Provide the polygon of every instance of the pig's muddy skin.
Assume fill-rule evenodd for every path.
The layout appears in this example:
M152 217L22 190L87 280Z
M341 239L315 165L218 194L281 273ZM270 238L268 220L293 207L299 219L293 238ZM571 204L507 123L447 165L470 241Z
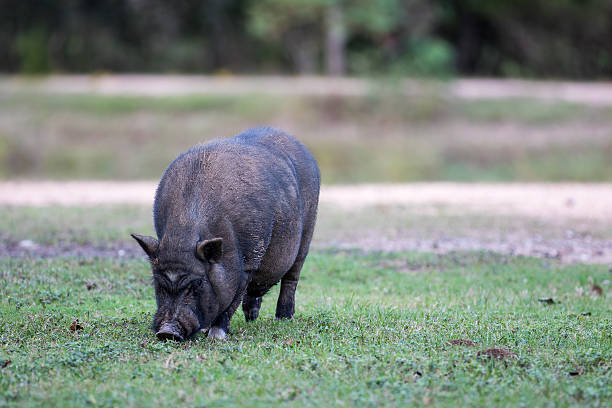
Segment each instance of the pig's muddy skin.
M288 319L293 316L295 292L302 266L307 255L315 223L320 185L320 176L316 161L306 148L292 136L273 128L254 128L230 139L216 140L197 146L182 154L169 165L158 186L154 203L154 221L157 238L131 234L150 258L157 304L153 327L159 340L186 340L201 331L216 339L224 339L228 333L229 321L240 303L247 321L256 319L265 293L280 280L281 286L276 309L276 319Z

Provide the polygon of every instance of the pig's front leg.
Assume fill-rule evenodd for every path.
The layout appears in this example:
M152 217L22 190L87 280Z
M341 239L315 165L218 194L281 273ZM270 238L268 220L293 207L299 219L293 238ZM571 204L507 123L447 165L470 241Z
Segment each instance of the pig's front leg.
M225 312L214 321L212 326L208 332L208 338L216 340L225 340L229 329L229 322L231 317Z
M212 339L225 340L228 332L229 332L229 325L231 318L245 296L247 286L249 282L250 275L244 272L243 271L241 281L237 292L231 304L213 323L208 333L208 337Z

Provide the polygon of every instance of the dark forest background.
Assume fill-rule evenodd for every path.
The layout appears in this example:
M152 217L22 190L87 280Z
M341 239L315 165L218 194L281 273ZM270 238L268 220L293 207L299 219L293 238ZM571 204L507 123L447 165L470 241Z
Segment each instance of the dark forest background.
M374 75L383 74L436 76L463 75L554 77L585 79L612 77L612 0L248 0L0 0L0 71L15 73L79 72L242 73L272 73Z

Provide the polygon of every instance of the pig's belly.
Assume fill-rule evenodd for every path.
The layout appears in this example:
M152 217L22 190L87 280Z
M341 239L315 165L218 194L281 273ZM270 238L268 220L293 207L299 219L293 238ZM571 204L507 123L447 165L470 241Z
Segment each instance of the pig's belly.
M296 222L289 225L285 224L285 227L275 230L271 238L271 241L257 271L254 271L249 285L246 292L251 296L261 296L267 292L273 285L277 284L293 265L295 261L300 247L302 231L301 224Z

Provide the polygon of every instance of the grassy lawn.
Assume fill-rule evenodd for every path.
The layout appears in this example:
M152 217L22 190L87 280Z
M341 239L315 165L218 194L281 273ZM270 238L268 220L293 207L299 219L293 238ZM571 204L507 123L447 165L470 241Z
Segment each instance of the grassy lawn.
M234 317L228 342L212 342L202 336L182 344L158 342L149 327L155 307L148 266L142 259L59 258L37 259L3 257L0 261L0 374L0 405L115 406L143 406L161 403L179 406L273 406L282 402L295 406L404 406L413 405L609 406L612 399L612 325L608 267L602 266L563 266L528 258L510 258L484 253L456 253L443 256L411 253L364 253L356 251L314 251L306 263L298 289L295 319L287 323L273 320L277 289L266 296L259 320L247 325L240 311ZM479 352L494 347L513 353L500 360ZM458 338L473 341L473 346L449 344ZM600 295L592 291L593 283L603 288ZM555 301L552 305L537 300L549 297Z
M54 206L41 208L33 207L0 207L0 239L7 241L17 241L25 239L29 239L43 245L55 245L64 243L81 244L96 244L103 245L110 242L123 243L133 241L129 234L133 232L154 236L152 208L148 206L109 205L100 205L95 207L68 207Z
M444 255L398 251L347 250L343 244L383 239L454 237L493 239L496 231L521 231L517 240L535 236L557 239L568 234L609 239L609 223L578 219L549 221L520 217L465 213L443 208L380 207L349 210L321 206L313 248L304 268L297 294L296 316L291 322L278 322L273 319L278 287L265 297L259 320L246 324L240 310L233 318L228 342L212 342L202 336L184 343L160 343L149 328L155 308L149 268L128 233L153 234L150 206L101 206L95 207L0 207L0 406L276 406L282 403L292 406L610 406L612 402L612 276L607 265L563 265L556 260L514 257L482 252L455 252ZM429 180L612 181L612 117L610 109L530 100L456 101L435 94L410 97L384 93L364 97L186 96L155 98L90 95L41 95L20 93L0 96L0 179L29 178L86 179L156 179L178 153L209 138L230 136L256 124L272 124L298 135L318 158L325 183ZM1 251L30 239L51 255L55 247L107 247L108 251L85 251L86 256L10 257Z
M0 178L107 179L158 179L169 162L192 145L219 137L229 137L256 125L278 126L294 134L310 148L319 162L325 183L385 182L450 180L457 181L612 181L612 121L611 108L526 99L472 100L455 100L434 90L419 95L405 96L384 88L363 96L283 96L244 94L231 96L195 95L152 97L89 95L58 95L21 92L0 94Z

